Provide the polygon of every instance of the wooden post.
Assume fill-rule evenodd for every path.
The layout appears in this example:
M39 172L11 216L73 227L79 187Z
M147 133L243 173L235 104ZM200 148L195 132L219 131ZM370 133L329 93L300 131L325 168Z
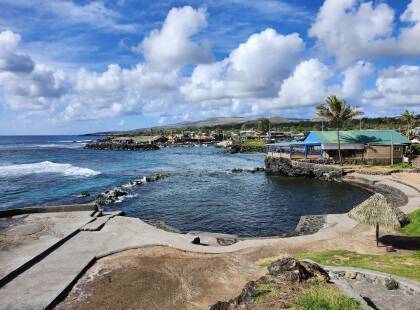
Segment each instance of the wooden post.
M376 242L378 248L379 245L379 224L376 224Z

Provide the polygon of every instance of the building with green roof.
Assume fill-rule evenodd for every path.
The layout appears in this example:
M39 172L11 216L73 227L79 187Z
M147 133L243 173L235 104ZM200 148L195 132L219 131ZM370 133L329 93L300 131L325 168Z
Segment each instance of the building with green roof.
M394 130L353 130L351 131L340 131L340 147L343 159L348 162L354 163L383 164L399 163L403 161L404 153L404 147L411 143L405 136ZM311 131L303 142L278 143L270 145L271 156L275 153L282 157L287 157L295 159L338 159L338 137L336 131Z

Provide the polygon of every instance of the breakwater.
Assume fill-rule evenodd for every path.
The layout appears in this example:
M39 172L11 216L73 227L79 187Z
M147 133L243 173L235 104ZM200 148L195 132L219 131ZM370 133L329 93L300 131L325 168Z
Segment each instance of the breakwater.
M290 177L307 177L314 178L331 181L332 180L339 180L344 174L343 169L329 165L314 163L307 161L298 161L285 158L281 158L266 157L265 162L266 172L270 174L276 175L280 175Z

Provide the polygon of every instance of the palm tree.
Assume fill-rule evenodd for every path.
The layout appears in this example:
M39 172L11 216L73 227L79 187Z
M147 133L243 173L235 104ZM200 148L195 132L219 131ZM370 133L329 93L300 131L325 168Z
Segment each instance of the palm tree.
M413 113L412 113L407 110L405 110L401 115L400 117L401 121L405 123L407 127L406 130L407 137L411 129L413 129L414 126L415 128L416 122L416 118Z
M414 130L413 130L416 125L417 120L413 113L408 111L409 110L406 110L401 114L400 119L401 121L406 124L406 136L410 141L415 138L415 134ZM407 151L408 151L408 155L410 162L412 158L412 144L410 144L410 145Z
M363 115L363 112L357 109L347 105L344 99L339 99L334 95L327 97L325 104L322 104L317 107L317 115L326 119L332 123L335 124L337 132L338 150L340 165L342 165L341 147L340 138L340 129L345 122L359 115Z

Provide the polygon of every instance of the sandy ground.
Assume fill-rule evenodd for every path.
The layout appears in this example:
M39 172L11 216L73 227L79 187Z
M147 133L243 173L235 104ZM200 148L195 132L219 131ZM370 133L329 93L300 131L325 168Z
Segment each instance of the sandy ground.
M420 188L420 173L397 173L392 176L400 179L402 180L414 183L418 185L418 188Z
M99 259L78 282L64 301L58 307L58 309L205 309L219 300L227 300L238 295L247 281L257 279L267 271L258 264L267 259L274 259L298 252L319 251L337 249L345 249L365 253L385 253L385 247L377 248L374 239L374 232L372 228L364 225L358 225L349 233L334 239L313 243L297 243L287 247L265 247L243 250L239 252L226 254L202 254L186 252L166 247L152 247L130 250ZM406 251L398 251L395 255L401 255Z

